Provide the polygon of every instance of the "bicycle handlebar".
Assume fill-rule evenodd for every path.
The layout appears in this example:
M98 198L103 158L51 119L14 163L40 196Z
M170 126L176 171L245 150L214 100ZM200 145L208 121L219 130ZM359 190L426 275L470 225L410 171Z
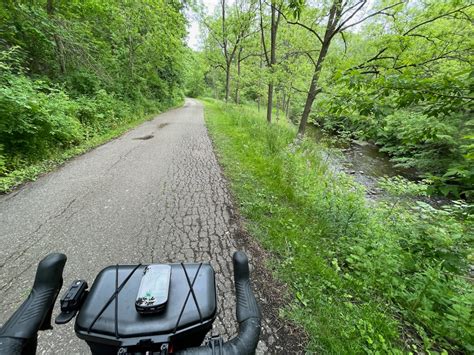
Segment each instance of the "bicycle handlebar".
M251 354L255 353L260 334L261 322L261 317L260 310L250 285L248 259L245 253L239 251L234 253L233 258L235 287L236 293L236 310L237 320L239 324L239 332L237 336L229 341L224 343L219 343L211 342L206 346L191 348L180 351L176 354L183 355L202 355L223 354L228 355Z
M39 330L51 329L51 313L58 294L62 286L62 273L67 259L64 254L55 253L47 256L39 263L33 287L28 297L0 330L0 354L35 354L37 341L37 334ZM236 313L239 326L239 332L237 336L226 343L211 341L208 345L183 350L176 353L182 355L200 355L223 354L227 355L250 354L254 353L259 339L261 318L259 307L250 286L248 259L244 252L235 252L233 256L234 276L236 295Z
M0 330L0 354L34 354L36 350L37 336L37 331L42 330L51 329L51 316L53 307L63 282L62 275L67 258L64 254L54 253L45 257L39 264L37 269L33 287L28 297L9 319Z

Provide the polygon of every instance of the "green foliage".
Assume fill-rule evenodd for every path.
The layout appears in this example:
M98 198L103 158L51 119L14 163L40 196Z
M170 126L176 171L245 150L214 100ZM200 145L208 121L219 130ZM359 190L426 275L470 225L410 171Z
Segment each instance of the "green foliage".
M130 117L127 123L116 128L82 141L79 145L68 148L60 151L50 152L49 157L40 161L32 163L24 164L20 162L16 166L15 170L5 169L0 177L0 192L8 192L12 188L26 181L35 180L41 174L51 171L69 159L77 155L84 153L93 148L106 142L111 139L116 137L128 130L150 118L148 115ZM0 164L2 156L0 153Z
M239 107L206 101L206 118L209 128L250 233L275 255L274 270L291 288L295 297L294 302L282 312L306 328L312 339L308 350L320 353L386 353L450 351L472 352L474 348L473 328L474 288L468 277L468 265L472 264L473 220L469 205L458 202L438 210L422 202L414 203L405 196L426 194L429 186L400 179L385 180L381 185L394 194L378 203L366 202L363 189L348 177L330 170L324 162L325 156L323 149L309 141L293 143L295 128L284 122L269 126L261 115L247 106Z
M127 118L132 115L132 111L130 105L117 99L112 95L101 89L92 97L82 96L77 99L77 116L79 120L84 127L88 135L93 135L113 129L125 123Z
M383 177L378 179L378 185L392 196L404 197L417 196L428 196L429 185L425 183L427 181L419 182L414 182L400 176L396 176L391 178Z
M10 73L4 73L0 82L0 143L4 148L4 152L10 156L33 155L40 157L54 147L66 147L79 142L81 138L81 127L74 115L76 107L74 103L63 91L49 87L44 82L32 80L22 75L15 76Z
M3 174L6 170L6 159L4 154L3 147L4 146L0 145L0 174Z
M474 184L473 168L470 160L469 149L473 150L468 144L464 144L470 137L461 135L467 127L460 118L449 117L433 118L421 113L398 111L393 114L385 117L382 124L383 128L377 135L377 143L383 146L381 150L390 154L394 162L399 166L411 168L415 168L419 171L427 172L440 191L446 194L470 198Z
M472 40L474 33L471 19L474 15L474 7L466 0L400 2L396 1L376 1L372 2L340 1L307 2L298 0L274 2L281 12L277 36L276 53L277 63L268 68L262 46L263 36L269 53L269 41L270 5L266 3L257 11L245 8L240 9L240 13L256 12L263 18L263 35L257 20L244 42L239 43L238 49L245 61L234 59L231 64L232 77L231 92L241 91L240 101L257 102L264 107L267 102L267 83L272 82L274 86L273 104L284 111L295 122L299 121L308 98L308 92L321 48L330 8L335 4L340 6L344 31L336 33L332 38L328 52L321 63L322 68L316 84L315 99L310 120L329 132L339 134L346 138L357 138L379 143L398 165L416 169L419 176L430 178L432 190L452 197L472 198L474 184L472 154L472 136L473 84ZM215 98L221 98L225 89L225 64L222 57L223 49L215 40L222 37L217 29L206 37L205 50L208 70L205 76ZM216 12L212 18L212 24L221 24L220 12Z
M138 121L146 115L174 105L182 99L184 84L182 74L186 69L184 38L186 34L182 5L177 2L152 0L136 1L120 1L90 0L80 2L50 1L7 1L0 3L0 147L0 174L13 182L36 175L35 169L28 170L29 165L33 166L92 141L97 137L106 137L109 133ZM8 181L5 186L13 184Z
M392 114L385 117L382 122L383 129L378 132L377 139L377 143L383 146L382 151L388 152L394 158L393 160L400 166L408 168L416 168L422 171L427 171L438 172L449 163L450 160L459 158L458 145L456 135L458 131L452 123L449 124L441 119L431 118L424 114L399 110Z
M184 74L184 84L186 96L195 98L204 94L206 89L205 81L204 80L206 68L202 54L202 53L192 51L191 49L188 49L186 57L187 62L186 65L187 69Z

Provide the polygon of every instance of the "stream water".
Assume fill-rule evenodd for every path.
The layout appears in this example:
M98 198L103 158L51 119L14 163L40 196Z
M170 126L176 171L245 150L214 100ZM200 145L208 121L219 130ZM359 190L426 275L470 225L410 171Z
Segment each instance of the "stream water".
M353 140L349 142L340 139L336 136L332 136L325 133L317 127L312 125L308 125L307 130L307 134L312 137L318 142L323 142L330 147L327 151L329 164L333 170L344 172L353 176L356 181L366 187L368 197L376 199L383 192L378 186L378 180L382 177L388 177L401 176L413 181L417 179L416 171L398 168L392 163L387 155L380 151L377 146L369 142ZM437 205L443 201L446 203L446 199L439 198L430 198L427 202Z
M387 177L402 176L412 181L419 178L414 170L401 169L394 166L387 155L379 151L378 147L372 143L353 140L349 142L344 142L336 136L331 136L326 134L320 129L312 125L308 125L307 130L307 134L312 137L318 142L326 143L330 148L326 151L327 159L331 169L353 175L355 180L366 187L366 195L368 199L374 201L383 196L384 192L378 186L378 180L382 177ZM450 199L439 196L431 196L427 197L417 197L416 199L429 204L436 208L453 202ZM474 278L474 265L470 265L468 274L470 278Z

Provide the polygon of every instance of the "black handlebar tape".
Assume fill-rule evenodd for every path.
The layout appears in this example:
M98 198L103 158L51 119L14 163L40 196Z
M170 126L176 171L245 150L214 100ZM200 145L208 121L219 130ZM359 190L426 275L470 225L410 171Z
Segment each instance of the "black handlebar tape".
M247 255L244 252L238 251L233 254L234 278L236 293L236 312L237 320L239 324L250 318L261 318L259 307L251 288L249 276L249 268Z
M239 251L234 253L233 257L234 271L234 277L236 293L236 313L239 326L239 334L234 338L223 344L210 343L206 346L192 348L177 352L182 355L246 355L254 354L258 343L261 327L261 316L258 304L252 291L249 278L249 272L248 259L245 253Z
M11 338L5 337L0 337L0 354L3 355L22 355L25 342L25 340L23 339Z
M54 304L63 282L62 277L63 270L67 259L64 254L56 253L52 253L47 256L39 263L33 287L28 297L4 325L0 330L0 354L15 354L14 350L19 346L19 342L22 342L22 354L29 348L34 354L36 346L36 339L38 330L50 329L51 315ZM10 349L11 353L2 351Z

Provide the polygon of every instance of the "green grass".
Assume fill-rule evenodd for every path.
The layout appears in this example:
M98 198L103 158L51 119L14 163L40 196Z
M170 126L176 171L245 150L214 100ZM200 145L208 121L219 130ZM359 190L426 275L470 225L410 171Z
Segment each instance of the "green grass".
M275 256L270 265L280 279L288 284L294 295L294 301L282 311L283 315L303 326L310 336L309 351L338 354L355 353L396 353L427 350L434 352L443 350L465 352L474 350L472 312L474 301L473 285L465 279L468 260L472 255L472 217L468 216L461 220L455 216L459 211L437 211L424 204L413 205L389 199L376 205L368 205L362 188L346 175L333 173L324 162L325 156L321 147L309 140L294 145L295 128L283 120L276 124L268 125L263 114L250 107L227 105L205 98L207 125L248 231Z
M140 114L129 119L126 123L122 124L115 128L93 136L83 141L79 145L63 150L58 150L51 152L49 157L38 162L26 164L0 177L0 193L7 193L16 187L28 181L33 181L43 174L54 170L65 162L72 158L85 153L92 149L105 143L123 134L127 131L156 116L160 112L156 112L152 114Z

